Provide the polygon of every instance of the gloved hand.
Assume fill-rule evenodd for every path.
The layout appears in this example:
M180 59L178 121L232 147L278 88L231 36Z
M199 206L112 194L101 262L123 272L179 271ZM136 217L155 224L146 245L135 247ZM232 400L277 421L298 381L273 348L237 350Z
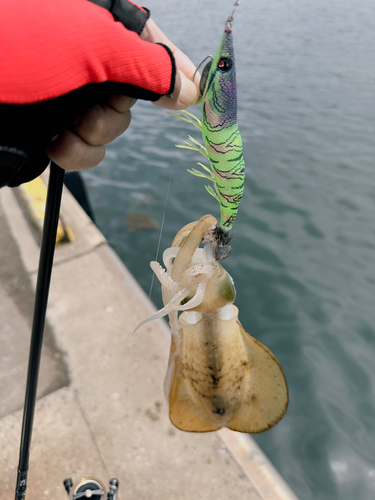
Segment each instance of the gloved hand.
M109 142L125 130L130 122L130 108L137 98L155 101L163 95L173 94L171 100L163 96L158 104L171 109L182 109L198 100L199 91L190 79L195 69L191 61L172 44L148 17L148 12L124 0L115 1L115 17L124 23L116 22L109 12L85 0L24 0L18 0L17 4L9 0L3 0L0 6L1 40L0 71L0 183L14 186L32 179L44 170L48 162L46 148L50 157L64 168L76 159L76 169L87 168L98 163L103 155L103 144ZM77 138L84 147L80 154L77 148ZM73 154L65 154L73 146ZM177 69L172 52L176 55ZM147 42L160 42L164 45Z

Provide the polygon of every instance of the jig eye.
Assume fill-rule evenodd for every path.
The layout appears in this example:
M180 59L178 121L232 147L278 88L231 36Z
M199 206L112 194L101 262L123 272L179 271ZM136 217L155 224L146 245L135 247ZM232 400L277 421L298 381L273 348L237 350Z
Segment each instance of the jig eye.
M230 59L226 58L221 58L218 63L218 69L219 69L224 72L228 71L232 67L232 63Z

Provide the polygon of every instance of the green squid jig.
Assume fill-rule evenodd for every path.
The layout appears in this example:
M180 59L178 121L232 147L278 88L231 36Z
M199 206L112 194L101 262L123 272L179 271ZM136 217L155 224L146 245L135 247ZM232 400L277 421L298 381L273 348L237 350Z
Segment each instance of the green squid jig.
M221 215L220 223L215 232L218 259L222 259L229 255L225 248L231 239L228 233L232 228L244 192L245 166L243 155L242 141L237 123L237 91L232 29L233 15L235 9L240 1L236 1L232 14L225 23L225 28L215 55L203 70L200 86L202 96L201 121L190 113L183 111L173 115L196 126L202 133L204 146L189 136L190 141L186 141L176 147L198 151L210 162L211 169L201 163L197 163L204 171L194 169L188 170L191 174L210 180L213 185L205 186L207 191L219 202Z

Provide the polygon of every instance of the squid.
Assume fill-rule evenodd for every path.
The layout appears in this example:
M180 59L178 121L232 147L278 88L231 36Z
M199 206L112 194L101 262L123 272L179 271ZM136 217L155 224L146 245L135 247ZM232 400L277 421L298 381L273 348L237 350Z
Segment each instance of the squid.
M193 432L207 432L226 427L235 431L250 433L262 432L274 426L285 414L288 403L288 388L282 368L276 358L269 349L245 331L238 319L238 309L234 304L236 293L232 278L219 262L215 254L215 231L217 220L211 215L206 215L198 221L188 224L178 232L171 246L163 254L164 269L158 262L151 262L151 267L161 283L164 307L140 323L137 329L148 321L169 315L171 330L171 345L167 372L164 387L169 406L169 416L172 423L180 430Z

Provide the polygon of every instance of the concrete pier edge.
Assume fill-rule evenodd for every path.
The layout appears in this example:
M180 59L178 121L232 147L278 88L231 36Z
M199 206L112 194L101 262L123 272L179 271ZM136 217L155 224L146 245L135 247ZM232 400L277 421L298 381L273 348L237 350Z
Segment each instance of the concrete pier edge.
M75 482L80 476L92 474L105 482L109 477L120 476L119 499L199 498L297 500L295 495L262 451L251 437L225 429L204 435L184 433L173 428L168 418L167 403L163 400L162 389L169 349L169 328L164 320L158 320L143 328L133 337L132 332L137 323L156 309L129 271L68 191L64 189L61 213L74 232L75 241L57 248L47 316L59 348L64 354L69 371L70 385L41 398L37 403L27 499L48 498L52 500L67 498L61 482L71 474ZM24 266L34 286L38 264L39 247L27 216L12 190L5 188L0 191L0 200L21 254ZM7 474L1 474L0 488L6 498L12 498L15 482L22 412L19 410L0 419L0 444ZM52 452L56 457L48 458Z

